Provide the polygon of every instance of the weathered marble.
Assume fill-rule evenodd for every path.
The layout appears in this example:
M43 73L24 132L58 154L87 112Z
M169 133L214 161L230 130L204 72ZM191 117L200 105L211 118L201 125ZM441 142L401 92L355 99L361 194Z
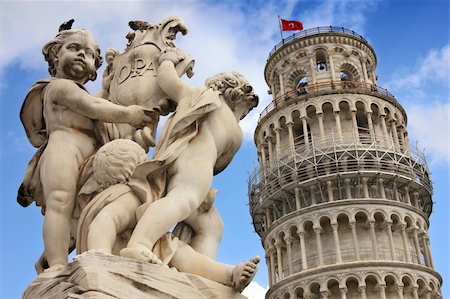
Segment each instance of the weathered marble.
M93 299L120 298L165 299L163 298L180 299L192 298L199 299L215 298L228 299L244 299L245 297L231 288L193 274L180 273L174 269L118 256L105 254L98 252L90 251L75 257L73 262L69 263L63 271L40 274L38 278L32 282L23 295L23 299L48 298L89 298Z

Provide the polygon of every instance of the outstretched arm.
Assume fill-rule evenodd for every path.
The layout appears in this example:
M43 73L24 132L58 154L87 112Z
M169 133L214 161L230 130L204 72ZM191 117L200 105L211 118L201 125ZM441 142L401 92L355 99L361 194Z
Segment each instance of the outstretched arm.
M59 79L50 83L49 90L49 94L50 100L59 105L68 107L72 110L89 118L106 122L119 123L129 123L134 126L141 127L147 123L152 121L152 111L147 111L142 107L133 105L126 107L114 104L102 98L92 96L82 89L73 81L65 79Z
M180 78L178 73L176 69L176 65L181 61L188 58L179 50L177 49L169 49L161 54L160 61L160 65L157 71L157 81L161 89L174 101L178 103L184 98L189 97L192 93L194 88L189 85L182 80Z

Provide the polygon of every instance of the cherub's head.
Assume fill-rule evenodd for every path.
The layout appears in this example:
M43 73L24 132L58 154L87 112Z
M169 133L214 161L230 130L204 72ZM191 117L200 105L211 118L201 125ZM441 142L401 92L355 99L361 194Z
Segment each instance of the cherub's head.
M143 148L135 142L127 139L118 139L107 143L98 150L94 158L93 165L93 171L95 180L104 188L117 184L127 182L130 178L139 164L140 164L149 160Z
M240 119L244 118L248 113L252 109L258 105L259 97L254 93L253 88L243 75L237 72L224 72L207 79L205 83L206 87L211 88L219 92L223 97L227 104L233 111L240 110L241 114Z
M60 31L55 37L43 47L42 52L49 66L48 68L49 72L52 76L66 78L74 80L87 82L89 80L95 80L97 75L96 71L101 65L103 61L100 55L100 49L89 31L84 29L70 29Z

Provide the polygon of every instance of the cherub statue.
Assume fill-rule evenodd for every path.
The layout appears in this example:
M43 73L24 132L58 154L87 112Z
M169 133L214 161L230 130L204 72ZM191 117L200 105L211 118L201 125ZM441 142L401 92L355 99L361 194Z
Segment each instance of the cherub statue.
M74 207L78 176L81 163L98 149L99 145L94 130L94 121L127 123L139 129L154 119L154 113L134 104L127 107L114 104L102 98L91 96L83 86L87 81L96 79L96 71L102 63L99 47L88 30L69 29L64 27L55 37L43 47L43 54L49 65L49 71L52 77L38 82L34 85L25 99L21 112L21 118L28 137L32 145L39 148L29 165L22 185L19 190L18 202L25 207L35 200L37 205L42 205L45 213L43 231L45 254L49 268L45 271L57 271L67 264L70 239L70 221Z
M138 212L141 216L133 232L126 248L121 250L120 255L146 261L158 263L158 258L152 251L157 241L173 226L189 217L201 206L211 189L213 175L219 174L230 162L242 143L242 131L238 123L259 101L248 81L241 75L235 72L219 74L206 80L206 88L194 88L180 79L176 69L177 64L185 59L185 54L177 49L168 49L160 55L157 79L160 87L177 105L176 111L166 123L156 147L153 160L139 165L137 170L146 173L152 189L153 199L139 207Z
M150 188L146 176L135 169L149 160L142 147L133 141L124 139L119 139L110 142L101 147L94 157L93 165L94 177L102 186L104 190L91 200L82 212L80 216L77 240L77 251L81 253L90 250L94 250L109 254L115 254L127 244L129 233L134 227L137 221L136 211L141 204L147 200L148 193L142 191ZM250 283L256 273L260 258L256 257L233 266L217 262L210 255L202 253L195 249L195 245L191 246L175 237L170 233L165 233L156 243L152 251L157 258L157 263L174 267L179 271L196 274L231 287L240 292ZM211 190L207 196L215 197L215 191Z

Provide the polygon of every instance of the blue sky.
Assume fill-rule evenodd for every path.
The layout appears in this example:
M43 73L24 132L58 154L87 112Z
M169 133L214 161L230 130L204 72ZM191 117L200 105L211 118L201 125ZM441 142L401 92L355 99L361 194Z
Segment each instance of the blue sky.
M218 257L219 261L234 264L257 254L263 257L264 253L258 236L253 231L247 205L247 176L258 163L252 135L260 111L271 101L262 75L268 52L281 40L276 16L303 21L305 28L321 26L342 26L354 30L365 37L375 49L378 59L377 73L380 85L392 92L408 112L408 128L411 143L419 142L419 146L426 149L434 185L434 204L430 228L431 246L436 269L444 277L443 296L450 296L449 279L449 247L450 150L449 141L450 119L450 78L449 5L447 0L397 1L268 1L222 1L74 2L0 2L0 56L1 150L0 253L0 298L19 298L26 287L35 277L34 264L42 250L42 218L39 207L23 208L16 203L16 195L27 164L35 150L28 142L19 119L19 111L27 91L35 81L48 76L46 64L41 54L41 47L55 35L60 23L72 18L76 19L74 27L91 29L103 52L108 48L124 49L129 20L141 19L156 23L168 15L177 15L184 18L190 31L186 36L179 36L176 44L196 59L196 74L189 82L200 87L206 78L220 71L236 70L244 74L254 85L260 96L260 106L241 122L245 135L245 142L229 168L215 178L214 185L220 191L215 203L225 222L225 231ZM263 298L262 289L267 287L267 269L263 261L249 296L255 299ZM93 92L99 91L99 80L87 86Z

